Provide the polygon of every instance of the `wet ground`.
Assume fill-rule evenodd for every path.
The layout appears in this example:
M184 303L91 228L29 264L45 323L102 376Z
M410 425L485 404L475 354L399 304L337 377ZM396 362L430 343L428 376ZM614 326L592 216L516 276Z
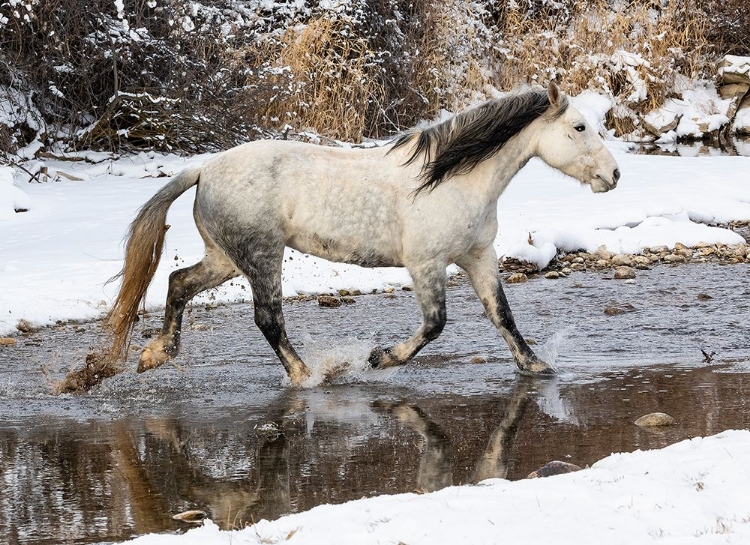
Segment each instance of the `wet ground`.
M560 374L553 380L517 376L506 346L484 316L476 297L461 279L449 291L449 322L442 336L408 366L395 371L362 370L370 348L409 336L420 320L412 292L361 296L338 308L320 308L315 301L288 302L284 307L290 335L307 361L319 367L329 362L350 362L353 369L332 385L289 390L280 364L253 324L250 305L193 308L186 322L183 352L175 364L137 376L134 351L127 370L84 396L52 396L49 383L80 363L97 338L96 324L67 324L20 338L15 346L0 348L0 544L95 543L121 540L147 532L182 531L189 526L170 517L189 509L201 509L225 529L314 507L378 494L432 490L491 477L522 478L552 459L586 466L614 452L662 447L685 438L750 426L750 268L746 265L694 264L639 271L635 283L611 280L611 273L578 273L556 280L537 279L505 288L521 331L547 359L556 361ZM632 424L637 417L658 410L675 416L676 426L651 433ZM604 311L614 306L628 311L614 316ZM157 316L147 320L146 328L158 326Z

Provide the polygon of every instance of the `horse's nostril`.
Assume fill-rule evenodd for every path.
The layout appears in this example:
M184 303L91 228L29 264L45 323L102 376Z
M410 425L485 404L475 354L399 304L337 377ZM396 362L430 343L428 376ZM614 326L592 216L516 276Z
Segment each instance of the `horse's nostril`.
M613 172L613 179L616 184L619 181L620 177L620 173L619 169L615 169Z

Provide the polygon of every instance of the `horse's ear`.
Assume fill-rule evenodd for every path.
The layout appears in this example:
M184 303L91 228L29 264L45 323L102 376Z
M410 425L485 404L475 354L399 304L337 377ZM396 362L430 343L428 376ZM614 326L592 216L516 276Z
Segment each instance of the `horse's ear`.
M560 105L562 100L562 94L558 86L551 80L548 87L548 96L550 104L555 107Z

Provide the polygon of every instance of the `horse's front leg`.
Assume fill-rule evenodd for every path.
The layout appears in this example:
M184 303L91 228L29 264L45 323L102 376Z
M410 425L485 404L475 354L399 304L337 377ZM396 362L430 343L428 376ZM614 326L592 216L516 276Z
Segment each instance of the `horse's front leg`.
M423 324L411 338L389 349L377 348L372 351L368 359L369 363L376 368L388 367L405 364L420 350L427 344L439 336L445 326L446 320L445 291L446 284L445 263L430 263L408 268L413 280L415 294L423 316Z
M472 285L484 306L486 314L499 331L507 343L510 350L519 369L523 372L543 374L553 374L554 370L550 365L538 358L518 331L517 327L502 287L497 265L497 257L493 247L490 245L480 251L468 254L456 262L468 275Z

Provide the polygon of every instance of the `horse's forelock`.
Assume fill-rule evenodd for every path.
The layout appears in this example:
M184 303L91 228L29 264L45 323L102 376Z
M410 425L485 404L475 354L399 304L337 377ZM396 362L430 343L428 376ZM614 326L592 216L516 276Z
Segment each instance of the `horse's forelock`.
M411 164L419 157L423 157L424 165L422 173L423 182L416 191L432 190L450 176L469 172L479 164L499 151L507 141L536 119L546 113L550 120L558 119L567 109L569 104L567 96L553 110L546 92L532 91L489 101L477 107L455 116L451 119L422 131L407 133L396 139L392 151L416 140L406 164Z

